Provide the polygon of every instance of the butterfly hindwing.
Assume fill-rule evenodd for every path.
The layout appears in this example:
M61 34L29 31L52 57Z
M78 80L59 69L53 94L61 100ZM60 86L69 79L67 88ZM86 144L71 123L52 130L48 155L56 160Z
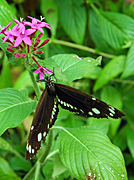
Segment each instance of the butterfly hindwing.
M115 108L96 98L88 94L76 89L65 85L59 84L55 84L55 86L58 102L61 106L63 108L73 112L77 112L79 114L84 115L88 117L103 118L108 118L108 116L112 118L119 118L123 116L125 116L125 114Z
M29 136L26 149L26 160L29 160L29 158L33 158L36 154L39 149L40 149L41 145L41 141L42 139L45 143L46 136L49 130L54 123L57 118L58 111L59 111L57 102L55 100L53 96L49 95L47 88L46 88L42 94L38 103L37 106L34 117L31 127Z

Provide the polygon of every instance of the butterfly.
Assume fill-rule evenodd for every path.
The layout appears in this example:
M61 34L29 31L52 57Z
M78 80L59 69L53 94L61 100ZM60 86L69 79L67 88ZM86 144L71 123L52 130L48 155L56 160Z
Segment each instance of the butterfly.
M60 84L55 83L51 78L52 74L51 76L46 76L44 80L40 80L45 82L46 86L39 100L34 116L29 135L26 148L26 160L28 160L34 157L37 153L37 152L41 147L41 141L42 139L44 143L45 142L47 134L48 134L49 130L55 122L56 121L59 110L58 106L60 105L62 108L76 113L80 115L83 115L87 117L102 118L106 118L110 117L115 119L120 118L125 115L125 114L114 107L88 94L74 88L70 87L66 85Z

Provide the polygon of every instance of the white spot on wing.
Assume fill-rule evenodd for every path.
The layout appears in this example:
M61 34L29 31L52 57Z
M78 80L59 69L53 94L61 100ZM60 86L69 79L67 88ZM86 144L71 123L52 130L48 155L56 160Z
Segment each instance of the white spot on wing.
M109 111L113 114L115 114L115 111L113 109L109 108Z
M46 136L46 132L44 132L43 135L44 138Z
M94 114L92 112L88 112L88 114L92 116Z
M92 108L92 111L96 114L100 114L100 111L98 109L94 108Z
M92 97L92 100L96 100L96 98L94 97Z
M115 116L111 113L109 115L111 116Z
M42 134L40 132L38 135L38 141L41 141L42 137Z
M61 99L60 103L63 104L64 103Z
M26 147L27 151L29 151L28 143Z
M35 129L34 128L34 126L31 126L31 130Z
M34 154L34 149L32 149L32 153Z
M29 145L28 150L29 148L29 153L31 153L31 145Z

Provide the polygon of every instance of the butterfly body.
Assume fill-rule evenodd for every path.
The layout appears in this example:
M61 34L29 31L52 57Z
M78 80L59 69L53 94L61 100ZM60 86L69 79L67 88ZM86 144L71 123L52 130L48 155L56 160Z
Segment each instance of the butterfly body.
M41 146L41 141L42 139L44 143L45 142L46 136L49 130L55 122L56 121L59 110L58 106L59 104L62 108L76 113L82 115L89 117L102 118L106 118L110 117L115 119L120 118L125 115L125 114L112 106L107 104L104 102L92 96L74 88L65 85L59 84L54 83L52 79L51 81L51 76L47 77L47 75L44 80L46 84L46 87L41 96L36 109L29 136L26 149L26 160L30 160L28 159L34 157Z

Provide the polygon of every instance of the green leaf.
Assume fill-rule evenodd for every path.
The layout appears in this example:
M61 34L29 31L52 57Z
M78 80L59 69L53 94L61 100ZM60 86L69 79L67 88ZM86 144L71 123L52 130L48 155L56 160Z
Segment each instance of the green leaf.
M58 75L56 75L57 79L59 79L64 82L68 80L70 82L76 79L80 79L81 78L86 74L94 69L94 67L100 64L100 60L102 59L96 59L96 60L92 58L88 57L84 58L83 59L78 57L77 55L73 54L60 54L58 55L52 56L51 58L47 58L49 59L43 61L47 67L48 68L53 69L54 66L55 68L54 72ZM50 63L51 61L51 65L50 67ZM40 62L42 62L41 60Z
M12 152L13 152L13 148L12 147L6 140L1 137L0 138L0 149L6 150Z
M10 159L9 162L10 167L15 171L20 171L18 170L25 171L29 171L31 169L32 165L31 161L28 162L24 159L26 158L20 158L14 157Z
M1 0L0 3L0 23L2 27L5 26L6 26L10 23L9 22L13 21L11 20L16 18L16 17L12 12L12 10L9 5L5 0ZM13 27L12 24L11 27Z
M53 170L53 162L47 162L42 168L42 172L45 177L45 180L50 180L52 176Z
M123 99L123 107L125 108L123 108L127 117L127 118L131 125L132 124L133 126L134 122L133 123L134 116L134 86L131 86L131 88L128 88L128 85L124 86L123 85L123 89L121 91Z
M127 147L127 141L126 137L127 133L127 126L123 126L120 130L116 135L113 141L113 143L121 149L121 151L124 151Z
M111 54L115 53L115 51L108 43L105 39L104 35L103 37L103 32L101 31L99 19L96 13L91 8L89 11L89 17L90 17L88 21L89 30L89 34L90 34L92 39L94 42L97 49L99 49L99 51L101 51L106 52Z
M102 91L101 94L101 99L106 102L106 103L111 105L117 108L118 109L122 109L122 100L120 95L116 88L115 88L112 86L105 86ZM112 119L111 117L110 128L110 132L112 136L113 137L114 137L120 125L121 121L121 119Z
M15 83L14 84L14 88L19 90L27 87L28 86L32 85L32 83L31 79L27 70L26 70L24 71L23 71L17 79Z
M28 97L26 97L19 91L15 89L8 88L6 89L1 89L0 92L0 127L1 125L0 132L0 136L6 129L11 128L13 128L19 125L35 108L36 106L36 101L30 101Z
M106 135L101 131L95 128L91 127L80 127L82 128L63 129L62 127L58 141L58 145L61 159L63 163L66 167L73 175L76 179L83 179L87 180L87 179L86 175L90 173L95 174L96 178L104 179L123 180L121 179L127 180L127 175L125 167L125 165L123 157L119 148L112 144Z
M55 37L56 33L56 31L58 23L58 10L56 5L54 1L55 0L48 0L50 1L44 0L42 0L41 3L41 10L42 14L45 18L45 19L49 24L49 25L51 28L51 32L53 37Z
M113 59L108 63L106 65L102 70L99 77L98 78L94 86L94 91L96 91L102 87L106 84L111 80L116 77L122 72L123 72L126 58L127 57L123 55L119 55L121 56L118 56Z
M16 17L12 12L12 10L8 4L5 0L1 0L0 3L0 25L3 27L8 25L12 20L13 19L17 18ZM2 49L2 50L6 51L7 45L7 43L2 44L2 40L3 42L2 37L5 35L1 34L0 35L0 46ZM14 22L8 27L12 28L15 23Z
M54 166L54 170L52 176L53 178L58 176L67 170L65 166L63 164L59 156L59 154L57 154L55 155Z
M108 132L110 123L109 119L104 118L100 119L94 118L88 118L87 123L88 126L93 126L91 127L97 128L104 132L106 135Z
M86 3L94 3L98 0L86 0Z
M125 68L123 73L121 77L122 78L126 78L130 76L134 75L134 65L133 67L134 61L134 43L129 50L127 56L126 63L125 64Z
M115 87L111 86L112 85L109 85L105 86L101 92L101 99L107 103L119 109L122 109L122 105L123 105L122 101L121 96Z
M134 132L133 128L128 127L127 132L127 140L129 149L134 160Z
M118 13L111 12L101 11L101 13L98 13L98 16L100 24L101 32L104 38L108 43L111 46L115 49L121 49L121 48L125 41L128 41L134 39L134 28L133 23L134 25L134 19L126 15ZM122 19L123 21L120 20Z
M6 179L11 180L20 180L22 179L18 177L12 170L7 162L1 157L0 158L0 179L3 180L8 180Z
M58 7L59 11L59 15L61 24L64 30L71 39L75 42L79 44L81 44L83 43L86 27L86 10L84 5L82 4L85 3L81 0L72 0L70 1L66 0L62 1L56 0L55 1Z
M8 62L6 56L4 58L2 69L0 76L0 89L8 87L12 87L12 82L13 84L12 80L12 77L9 63Z

